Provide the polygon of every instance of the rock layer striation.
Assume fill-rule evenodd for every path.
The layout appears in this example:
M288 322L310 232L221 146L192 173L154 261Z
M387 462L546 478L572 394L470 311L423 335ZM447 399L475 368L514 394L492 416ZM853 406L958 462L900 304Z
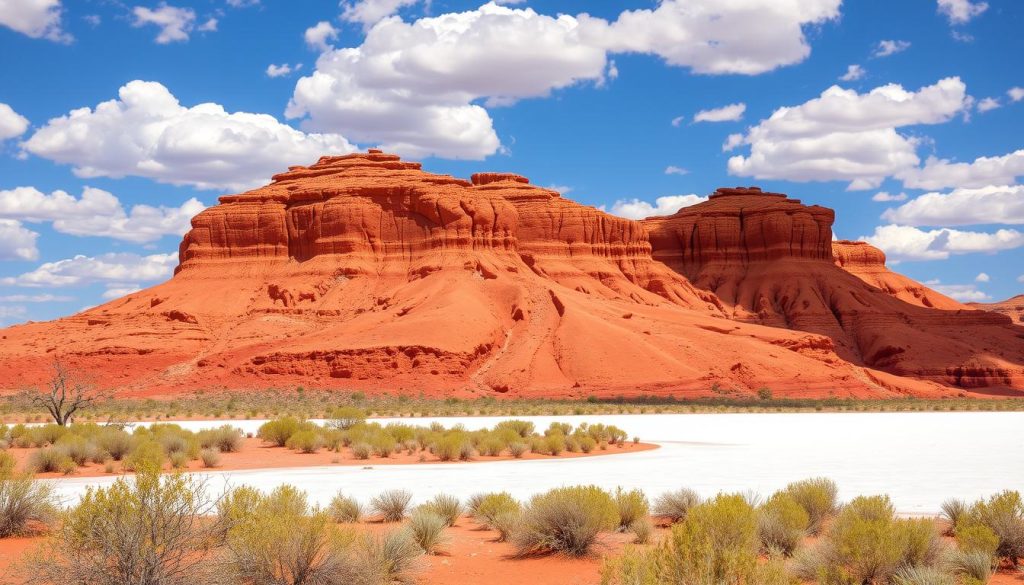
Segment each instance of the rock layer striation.
M446 395L597 396L649 394L753 396L763 386L780 396L851 396L944 395L962 392L1013 393L1024 390L1024 330L1000 315L966 308L884 268L884 256L866 245L831 242L832 210L754 189L720 189L707 201L669 216L632 222L568 200L513 173L478 173L469 180L424 172L419 165L373 149L368 153L323 158L309 167L292 167L264 187L229 197L195 217L180 247L180 264L171 280L68 318L7 328L0 339L0 377L9 389L39 382L55 355L93 373L100 382L130 394L171 394L187 389L304 386Z

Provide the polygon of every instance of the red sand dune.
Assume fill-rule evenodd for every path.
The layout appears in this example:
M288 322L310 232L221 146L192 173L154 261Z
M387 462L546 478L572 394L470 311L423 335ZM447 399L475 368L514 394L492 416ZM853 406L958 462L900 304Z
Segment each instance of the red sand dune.
M831 243L832 210L751 189L721 189L708 201L670 216L631 222L576 203L513 174L481 173L470 181L423 172L419 165L373 150L369 153L323 158L311 167L292 167L265 187L228 197L196 217L180 248L180 266L170 281L61 320L10 327L0 334L0 381L9 389L41 381L56 354L126 394L167 394L199 388L244 388L293 385L449 395L577 396L652 393L688 396L710 394L712 385L744 395L766 385L778 396L941 396L963 392L1024 393L1024 330L1002 315L968 309L884 268L884 256L863 244Z

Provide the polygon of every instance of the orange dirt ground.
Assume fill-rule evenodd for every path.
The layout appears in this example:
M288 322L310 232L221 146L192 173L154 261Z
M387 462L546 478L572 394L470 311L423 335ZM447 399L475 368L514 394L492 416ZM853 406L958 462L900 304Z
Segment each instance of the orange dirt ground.
M523 585L598 585L602 556L613 556L620 553L624 546L631 542L630 534L603 534L590 556L578 559L558 556L515 558L513 547L507 543L496 542L496 532L479 528L470 518L462 518L455 526L445 531L450 540L443 553L426 557L424 569L416 581L418 585ZM43 542L44 537L0 539L0 577L10 571L13 565L27 553ZM1012 572L1004 568L990 581L988 585L1024 585L1024 572ZM367 523L360 526L374 532L386 530L394 526L375 523ZM668 532L665 528L659 528L654 538L661 538Z
M410 454L404 451L386 458L373 456L365 460L356 459L348 448L342 448L340 453L322 449L316 453L308 454L281 447L272 446L257 438L244 438L242 450L234 453L221 453L221 463L214 469L204 468L202 461L189 461L187 471L226 471L256 469L322 466L371 466L428 463L443 463L427 451ZM659 448L655 444L625 442L622 446L609 446L607 450L596 449L589 454L564 452L557 456L553 456L529 452L524 454L521 459L545 459L589 457L637 452ZM90 463L77 469L73 477L94 477L108 475L101 464ZM24 470L35 448L12 448L7 451L15 457L17 468ZM508 460L514 459L509 455L496 456L478 455L469 463ZM64 477L60 474L51 472L36 475L40 478ZM116 473L123 473L121 462L114 462ZM467 462L449 462L448 464L467 464Z

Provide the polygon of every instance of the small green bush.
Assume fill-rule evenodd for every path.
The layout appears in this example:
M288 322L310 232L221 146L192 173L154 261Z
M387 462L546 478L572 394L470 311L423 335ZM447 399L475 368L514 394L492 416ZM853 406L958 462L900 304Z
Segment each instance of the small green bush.
M257 435L260 439L280 447L286 446L288 439L294 434L304 427L304 422L292 417L283 417L264 423L259 429Z
M347 430L357 425L366 421L367 414L364 410L353 407L339 407L330 412L328 426L342 430Z
M72 473L76 467L75 463L72 459L62 448L56 447L43 447L32 454L29 459L29 467L36 473L40 473L57 472L65 474Z
M372 538L368 544L366 554L369 561L381 577L383 583L414 583L416 575L422 570L422 560L423 550L416 541L410 530L405 529L391 531L379 537Z
M992 555L981 551L967 551L959 550L952 553L946 560L946 567L949 572L961 578L965 585L986 585L991 578L995 561Z
M1024 502L1017 491L1004 491L989 498L975 503L967 514L965 522L980 524L990 529L997 537L999 542L996 551L996 556L1007 559L1012 565L1016 566L1020 557L1024 556Z
M785 491L806 511L810 519L809 532L813 535L820 534L827 519L835 514L838 506L838 488L832 480L825 478L814 478L793 483L786 487Z
M363 460L369 459L372 452L372 448L368 443L363 442L353 444L351 448L353 455L356 459Z
M13 472L13 458L5 453L0 453L0 538L26 535L51 523L58 515L53 496L52 485L32 479L28 474L18 475Z
M497 492L480 496L479 502L476 503L475 508L471 508L474 516L485 524L492 527L494 519L501 514L511 512L519 513L522 506L519 501L506 492Z
M458 498L445 494L439 494L429 502L423 506L423 508L432 511L444 520L446 526L453 527L461 515L463 510L462 506Z
M354 523L359 522L363 515L363 509L361 504L353 497L346 496L339 492L338 494L333 497L327 509L327 512L335 522L348 523Z
M214 468L219 466L221 457L219 449L214 448L205 448L200 453L200 457L205 468Z
M586 554L601 531L614 529L618 523L618 515L614 499L605 491L595 486L576 486L555 489L533 497L523 511L521 522L512 539L519 555L553 553L562 553L573 556L580 556Z
M662 494L655 500L654 511L656 515L668 518L673 523L677 523L685 519L690 509L700 504L702 500L695 491L687 488L683 488L678 490Z
M618 516L618 525L620 530L625 530L635 522L647 516L649 512L649 503L645 495L642 490L637 489L626 491L621 488L617 488L614 498Z
M635 520L628 526L628 530L634 534L635 537L634 544L648 544L650 541L654 533L654 526L649 517L643 517Z
M787 492L777 492L760 507L758 522L758 531L762 550L766 552L777 551L787 556L791 556L806 535L810 522L809 516L802 506Z
M937 568L929 567L919 567L912 566L902 568L895 573L890 581L891 585L956 585L955 580L953 576Z
M292 434L286 441L286 447L308 454L317 453L322 446L322 442L319 435L314 430L301 430Z
M558 433L554 433L547 436L544 442L544 449L547 454L554 456L560 455L566 449L566 440L563 434Z
M380 515L384 522L397 522L402 520L405 516L410 502L412 498L412 494L405 490L396 489L398 490L388 490L374 497L371 501L371 506L374 512Z
M152 471L158 471L162 468L165 458L165 453L163 448L157 443L150 439L146 439L136 445L132 451L124 460L124 466L128 469L135 472Z
M189 460L188 456L183 452L175 452L170 455L169 461L173 469L177 470L181 470L186 468L188 464Z
M949 524L949 528L947 534L951 535L955 534L956 528L962 519L965 518L968 512L968 506L965 501L958 499L949 499L941 504L941 516L947 520Z
M523 442L515 441L508 444L508 449L513 458L519 459L529 450L529 446Z
M428 554L434 554L447 540L444 534L446 520L430 509L422 508L413 512L409 518L408 527L418 545Z

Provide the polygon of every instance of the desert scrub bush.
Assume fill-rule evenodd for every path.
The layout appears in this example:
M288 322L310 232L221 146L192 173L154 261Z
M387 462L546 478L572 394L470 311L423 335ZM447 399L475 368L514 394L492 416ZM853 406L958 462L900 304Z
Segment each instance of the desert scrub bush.
M159 470L162 468L165 458L165 453L162 447L157 443L150 439L145 439L136 444L133 449L124 460L124 465L126 469L137 472Z
M1019 557L1024 556L1024 504L1019 493L1015 491L1004 491L985 500L980 500L972 505L966 517L961 520L963 524L979 524L988 528L998 539L998 544L995 552L996 556L1007 559L1013 566L1017 566Z
M468 436L463 433L455 432L443 436L434 441L430 446L430 450L440 461L454 461L463 458L463 454L468 450L471 455L472 451L472 445Z
M702 499L693 489L683 488L681 489L664 493L655 499L654 510L655 515L666 517L673 523L677 523L685 519L690 509L700 504Z
M326 513L306 507L281 506L279 502L273 502L276 495L272 494L257 502L253 510L228 531L226 567L232 582L281 585L374 583L378 576L375 570L356 549L356 538L354 534L331 523Z
M914 568L937 568L944 553L934 521L927 519L905 520L895 518L892 505L887 496L861 497L856 498L841 510L823 540L806 552L802 551L796 560L797 574L802 578L812 578L826 585L852 583L889 583L899 570Z
M57 517L57 511L53 497L52 485L32 479L28 474L15 474L13 457L5 453L0 453L0 538L25 535L43 529Z
M375 568L383 583L390 583L411 584L415 582L415 577L423 568L422 560L423 550L417 543L408 528L388 532L381 536L373 537L367 542L366 557L370 564Z
M182 470L186 468L188 464L189 460L188 456L182 452L175 452L170 455L169 460L171 467L176 470Z
M302 430L309 430L309 424L294 417L282 417L267 422L260 426L256 435L261 439L280 447L286 446L288 439L294 434Z
M385 491L371 499L371 509L381 517L384 522L399 522L405 517L413 494L405 490L397 489Z
M647 516L649 512L649 502L642 490L636 489L627 491L620 488L615 489L614 500L618 517L618 526L620 530L625 530L635 522Z
M941 504L941 517L945 519L948 523L947 535L954 535L958 524L966 515L968 511L968 506L966 502L962 500L953 498L945 501Z
M961 579L965 585L986 585L991 578L994 566L994 559L992 555L981 551L969 551L957 550L948 556L944 564L947 571Z
M505 443L495 436L486 436L478 445L478 449L482 454L495 457L500 456L506 447Z
M595 486L561 487L533 497L523 510L519 525L511 537L519 555L554 553L562 553L573 556L581 556L587 553L600 532L614 529L618 523L618 515L614 500L607 492Z
M495 427L495 431L510 430L522 438L528 437L534 434L535 431L535 427L533 422L515 419L499 422Z
M810 522L809 516L802 506L787 492L777 492L760 507L758 517L758 531L762 552L777 551L787 556L791 556L807 533Z
M654 527L653 523L649 517L642 517L631 522L627 529L635 535L634 544L648 544L650 541L654 533Z
M322 445L321 437L313 430L299 430L291 435L286 442L286 447L304 453L310 454L318 452Z
M331 411L328 418L327 426L342 430L347 430L358 424L366 422L367 414L364 410L354 407L338 407Z
M566 442L565 436L559 433L555 433L547 436L544 440L544 452L550 455L555 456L559 455L565 450Z
M96 442L99 448L110 454L114 460L120 461L132 451L133 447L133 441L131 436L120 428L105 428L96 437Z
M513 458L519 459L529 450L529 446L525 443L518 441L514 441L508 444L508 450L510 454Z
M579 447L580 451L584 453L591 453L597 446L597 442L593 438L587 435L581 437L577 440Z
M912 567L905 567L897 571L890 580L891 585L956 585L954 577L948 573L940 569L932 567Z
M498 492L478 495L479 501L474 503L475 507L471 508L474 517L481 521L486 525L490 525L494 518L500 514L506 512L519 512L522 506L520 502L514 498L507 492Z
M107 488L89 488L78 504L66 514L59 530L26 565L26 582L54 585L78 585L84 583L118 583L190 585L215 581L216 572L208 556L218 541L215 523L203 520L213 510L202 483L180 474L162 476L152 468L138 474L131 480L120 478Z
M216 448L205 448L200 453L200 457L205 468L214 468L219 466L221 458L220 451Z
M395 450L398 444L395 438L385 433L377 433L372 438L370 442L372 448L373 454L379 457L385 458L389 457Z
M481 493L476 493L467 498L465 508L468 514L475 517L481 503L487 494Z
M733 584L759 585L788 582L779 580L778 573L783 572L775 561L770 568L776 575L771 576L766 568L763 575L757 564L757 512L740 495L720 495L713 499L693 507L682 522L673 525L670 536L659 545L650 549L627 548L620 558L606 561L602 569L602 584L611 585L704 585Z
M443 519L446 526L450 527L454 525L463 512L463 508L461 503L458 498L447 494L439 494L421 507L433 512Z
M960 526L956 530L956 539L959 549L968 552L980 552L994 558L999 547L999 537L989 528L982 524L974 522L961 522Z
M332 498L326 511L335 522L346 523L354 523L359 522L363 515L363 507L354 497L346 496L340 492Z
M447 525L445 519L428 508L419 508L411 514L407 526L419 546L428 554L435 554L447 541L444 531Z
M364 442L360 442L352 445L351 450L353 455L356 459L363 460L369 459L372 452L372 447L368 444Z
M816 535L820 534L827 519L835 514L837 507L838 488L832 480L825 478L813 478L792 483L785 488L784 492L790 496L807 512L810 522L808 528L810 534Z
M56 447L44 447L32 453L29 459L29 467L36 473L40 473L57 472L65 474L73 473L77 467L74 461L62 448Z
M215 429L204 430L199 432L196 437L201 448L215 448L221 452L236 452L240 450L242 446L243 438L242 431L239 429L230 425L223 425Z

